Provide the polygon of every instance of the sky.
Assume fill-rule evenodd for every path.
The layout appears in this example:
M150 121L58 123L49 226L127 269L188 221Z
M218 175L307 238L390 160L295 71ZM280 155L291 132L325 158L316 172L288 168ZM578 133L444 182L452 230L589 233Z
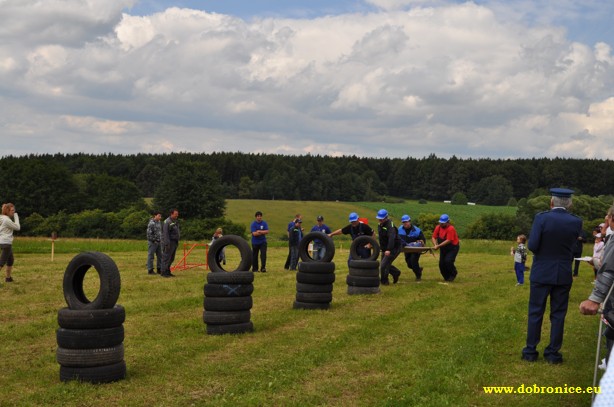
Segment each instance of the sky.
M0 156L65 153L120 154L190 152L231 152L376 157L412 157L507 158L560 157L609 159L614 156L614 2L607 0L430 1L426 0L241 0L177 1L149 0L0 0Z

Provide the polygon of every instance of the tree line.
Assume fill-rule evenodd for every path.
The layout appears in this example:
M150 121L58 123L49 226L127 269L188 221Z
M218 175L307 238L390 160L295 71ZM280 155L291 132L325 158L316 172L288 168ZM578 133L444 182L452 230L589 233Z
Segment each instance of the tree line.
M610 160L550 158L512 159L462 159L455 157L445 159L432 155L421 158L376 158L349 156L335 157L306 154L299 156L221 152L123 155L113 154L52 154L0 158L0 196L3 202L15 202L23 218L34 216L25 231L41 233L63 226L71 234L87 233L88 229L112 237L132 237L137 231L127 224L120 225L111 218L122 210L129 210L122 222L132 213L139 212L138 219L154 207L165 214L173 207L181 208L182 218L203 222L207 219L216 219L232 229L239 226L223 219L226 199L338 200L343 201L393 201L397 199L449 200L454 197L484 205L519 205L519 214L530 217L524 206L530 199L545 195L550 187L570 187L580 195L600 197L599 202L612 203L606 192L614 190L614 178L606 176L614 169L614 162ZM91 220L80 222L68 222L75 214ZM102 226L88 228L94 217ZM148 206L144 197L154 198Z

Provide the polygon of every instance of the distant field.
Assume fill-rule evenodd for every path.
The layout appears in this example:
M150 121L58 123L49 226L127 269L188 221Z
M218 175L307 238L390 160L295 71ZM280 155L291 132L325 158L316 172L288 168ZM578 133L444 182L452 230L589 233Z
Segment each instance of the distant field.
M515 214L517 208L504 206L462 205L453 205L441 202L430 202L426 204L420 204L416 201L409 201L399 204L364 202L353 203L349 202L301 201L268 200L227 200L226 216L234 222L243 223L248 227L254 218L254 213L258 210L263 211L263 218L267 221L273 238L285 236L286 226L296 213L301 213L303 217L303 227L308 231L316 222L316 218L319 214L324 216L326 224L334 230L342 227L348 224L348 214L355 211L362 217L368 218L371 225L376 226L377 224L375 217L377 210L384 208L388 210L394 220L398 223L402 215L406 213L415 219L421 214L439 214L446 213L450 216L461 237L468 226L481 216L488 213L509 214Z

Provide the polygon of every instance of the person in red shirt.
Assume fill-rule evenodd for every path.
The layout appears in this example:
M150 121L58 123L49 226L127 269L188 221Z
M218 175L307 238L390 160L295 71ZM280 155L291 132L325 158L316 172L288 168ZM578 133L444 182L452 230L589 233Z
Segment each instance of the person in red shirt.
M459 239L455 228L450 223L449 216L446 214L442 214L432 236L433 249L440 250L439 269L445 281L452 282L456 277L458 273L455 264L455 260L459 251Z

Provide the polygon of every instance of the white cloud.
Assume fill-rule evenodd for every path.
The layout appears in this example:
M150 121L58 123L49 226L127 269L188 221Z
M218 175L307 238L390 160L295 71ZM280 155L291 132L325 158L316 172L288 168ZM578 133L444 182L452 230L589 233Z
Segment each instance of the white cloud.
M508 157L543 156L606 157L614 127L612 109L614 62L611 46L603 42L592 45L567 40L565 28L548 24L556 15L537 24L523 22L518 12L501 3L489 5L383 0L369 2L386 11L305 19L271 18L248 21L226 15L174 8L143 17L131 16L124 11L136 1L0 1L0 20L10 22L0 28L0 138L15 139L6 154L38 152L104 152L229 151L397 156L425 156L433 152L441 156ZM531 3L522 3L533 14Z

